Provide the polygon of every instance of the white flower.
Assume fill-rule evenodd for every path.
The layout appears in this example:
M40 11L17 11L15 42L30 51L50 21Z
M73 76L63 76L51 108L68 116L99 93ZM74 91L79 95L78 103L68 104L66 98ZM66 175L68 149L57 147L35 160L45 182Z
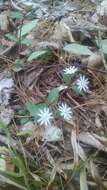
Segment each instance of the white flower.
M66 120L70 120L72 117L73 113L70 107L67 107L69 106L65 103L62 103L59 107L59 109L58 109L60 113L61 116Z
M86 92L90 91L89 90L89 87L88 86L89 82L87 78L85 78L84 74L82 77L82 74L78 80L77 79L76 85L77 85L79 90L82 91L82 90Z
M53 119L53 115L49 108L43 108L45 109L40 109L39 114L38 112L38 117L39 117L37 121L39 121L37 122L41 124L39 125L45 125L46 126L51 124L51 120Z
M76 73L78 70L75 66L71 66L63 70L65 74L71 74L71 75Z

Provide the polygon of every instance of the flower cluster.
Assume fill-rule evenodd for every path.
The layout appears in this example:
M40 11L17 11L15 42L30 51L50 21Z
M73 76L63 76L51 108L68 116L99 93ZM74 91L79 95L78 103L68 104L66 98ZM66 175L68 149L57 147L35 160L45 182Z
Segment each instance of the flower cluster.
M52 112L53 111L49 109L51 108L46 107L44 108L39 110L38 115L37 113L38 118L37 121L40 125L49 126L50 126L52 121L54 120L54 116ZM58 111L61 117L66 121L70 121L73 117L73 111L71 107L70 107L65 103L61 103L58 107ZM75 80L75 77L74 80L74 84L79 92L89 92L89 82L88 77L87 79L84 75L80 75L78 79ZM65 68L63 71L65 75L71 75L75 76L74 75L78 70L75 66L72 66Z
M89 82L88 77L87 79L84 75L80 75L80 76L75 82L76 87L79 92L89 92ZM71 66L66 68L63 70L63 73L66 75L73 75L74 77L74 75L78 70L79 69L74 66Z
M41 125L48 126L52 123L51 122L54 118L52 111L47 107L47 108L40 109L38 113L38 118L37 122ZM69 121L71 118L72 120L73 112L71 108L72 107L70 107L65 103L61 103L63 104L59 105L58 110L60 114L61 118L62 116L64 120Z

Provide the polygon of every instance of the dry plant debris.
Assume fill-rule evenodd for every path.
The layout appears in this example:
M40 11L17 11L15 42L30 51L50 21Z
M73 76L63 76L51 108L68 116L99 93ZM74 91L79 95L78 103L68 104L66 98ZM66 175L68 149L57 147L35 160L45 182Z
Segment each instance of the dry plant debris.
M7 184L25 190L41 189L45 190L57 190L62 189L75 190L106 190L107 188L107 99L107 25L106 20L107 0L97 1L91 0L75 1L53 1L43 0L39 2L31 0L28 1L24 0L13 0L9 1L2 1L0 4L1 15L0 16L0 61L1 65L0 70L0 186Z

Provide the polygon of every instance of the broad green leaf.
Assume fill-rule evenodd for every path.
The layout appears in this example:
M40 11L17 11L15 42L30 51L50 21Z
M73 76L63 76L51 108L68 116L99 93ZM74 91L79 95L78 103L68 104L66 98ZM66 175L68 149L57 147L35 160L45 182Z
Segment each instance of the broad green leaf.
M32 39L24 38L21 42L21 44L23 44L27 45L27 46L32 44Z
M22 125L26 124L29 120L28 118L21 118L20 121L21 126Z
M23 19L23 14L21 12L15 11L10 11L9 17L10 16L11 18L22 19Z
M99 48L101 48L102 52L106 54L107 54L107 39L103 40L96 40L96 42Z
M23 66L22 65L18 65L16 64L12 66L12 70L17 73L18 72L22 71L23 70Z
M34 20L33 20L25 24L21 27L22 28L18 30L18 37L21 37L28 34L30 32L37 26L38 20L36 19Z
M9 33L5 35L9 40L17 42L18 41L17 37L13 34L11 33Z
M94 53L92 52L91 52L89 48L86 46L74 43L70 44L69 44L64 47L63 50L68 52L71 53L79 55L91 55Z
M37 59L44 55L49 51L45 50L39 50L41 51L36 51L31 54L28 58L28 61L33 61L31 60Z
M48 100L47 98L49 104L51 104L58 99L59 95L59 89L57 88L53 88L50 92L48 96Z
M26 105L27 110L29 111L30 115L36 119L37 119L38 116L37 116L40 109L42 109L48 106L44 103L39 104L35 104L28 102Z
M78 95L84 95L84 92L79 90L80 89L76 86L78 85L73 85L72 88L74 92Z
M67 75L63 73L62 74L62 75L64 83L66 83L68 86L71 82L71 75Z
M18 72L22 70L23 70L24 67L23 64L20 59L16 59L15 62L15 63L12 67L12 69L14 72Z

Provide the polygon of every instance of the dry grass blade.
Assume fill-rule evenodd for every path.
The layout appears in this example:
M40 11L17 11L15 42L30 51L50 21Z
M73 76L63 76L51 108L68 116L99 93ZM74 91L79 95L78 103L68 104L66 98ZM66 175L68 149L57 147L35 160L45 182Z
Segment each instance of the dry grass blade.
M18 188L23 190L27 190L28 189L19 184L8 178L2 175L0 175L0 179L1 181L10 185L12 185Z
M85 169L82 169L80 173L80 190L88 190L87 180L86 177L86 173Z
M71 132L71 143L73 148L74 158L74 163L77 164L79 159L78 156L78 147L76 139L76 130L73 129Z
M79 143L78 144L78 153L81 159L85 161L86 160L86 156L84 151L82 147L81 147Z
M50 153L48 150L48 148L46 151L46 155L48 160L51 165L55 165L55 162Z
M107 145L107 138L103 136L100 136L96 134L93 134L94 137L103 143Z
M47 190L50 185L51 185L55 178L57 170L57 166L54 166L51 172L50 178L47 188Z
M99 175L96 167L92 160L90 162L90 168L92 176L94 179L97 185L99 190L106 190L105 186L103 184L101 177Z
M71 133L71 141L73 149L74 155L74 163L77 164L79 160L79 156L82 160L86 160L86 156L84 151L80 145L77 141L76 130L73 129Z
M70 164L60 164L60 168L63 170L73 170L74 168L74 164L72 163Z
M31 172L29 172L30 174L34 179L34 180L38 182L38 181L41 182L41 181L40 177L36 174Z

